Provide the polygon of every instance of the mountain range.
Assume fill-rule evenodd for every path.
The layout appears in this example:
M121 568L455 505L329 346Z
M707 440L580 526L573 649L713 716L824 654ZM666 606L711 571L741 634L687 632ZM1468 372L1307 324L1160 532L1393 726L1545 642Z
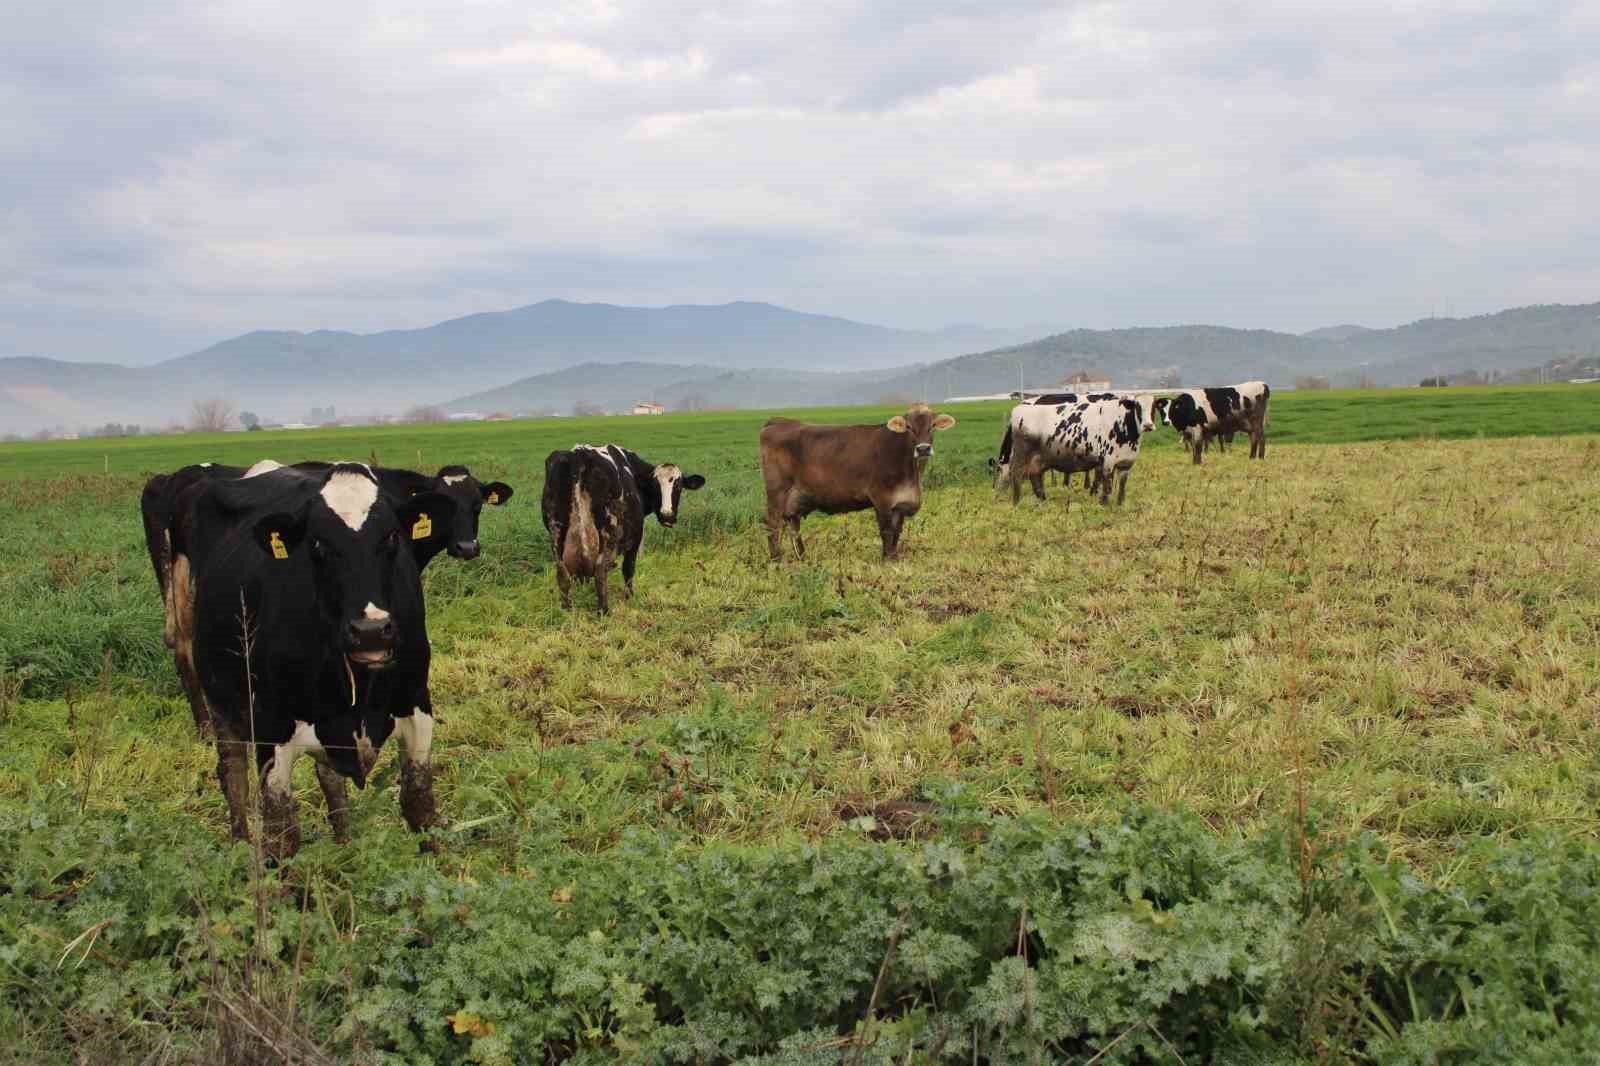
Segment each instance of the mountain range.
M0 359L0 432L23 433L45 426L84 428L110 421L157 425L185 419L196 400L220 396L269 420L302 420L311 408L333 406L341 417L400 412L425 403L454 411L567 412L580 403L615 409L649 397L672 407L764 407L996 393L1024 384L1049 385L1078 370L1094 371L1125 387L1176 379L1191 385L1263 378L1281 388L1311 374L1343 383L1413 384L1432 373L1518 369L1600 349L1600 304L1525 307L1471 318L1428 318L1388 330L1344 324L1300 334L1201 325L1061 332L1029 340L1027 332L966 326L939 331L900 330L752 302L646 308L549 300L518 309L465 316L420 329L372 333L255 331L147 368L24 357Z

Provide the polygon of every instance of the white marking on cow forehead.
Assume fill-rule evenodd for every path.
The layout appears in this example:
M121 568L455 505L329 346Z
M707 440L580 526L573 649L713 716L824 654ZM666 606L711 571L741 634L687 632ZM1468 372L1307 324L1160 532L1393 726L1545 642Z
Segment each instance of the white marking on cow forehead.
M386 620L391 617L388 611L378 607L373 603L369 601L365 608L363 613L365 618L375 621L381 621Z
M330 477L321 494L328 507L332 510L355 532L361 529L377 499L378 487L370 476L347 471L337 471Z
M242 477L249 478L283 468L284 464L270 459L263 459L252 465Z
M454 485L465 480L468 475L449 475L441 478L447 485Z
M673 464L662 464L655 467L654 474L660 488L662 496L661 512L671 517L674 510L672 492L674 484L682 478L681 468Z

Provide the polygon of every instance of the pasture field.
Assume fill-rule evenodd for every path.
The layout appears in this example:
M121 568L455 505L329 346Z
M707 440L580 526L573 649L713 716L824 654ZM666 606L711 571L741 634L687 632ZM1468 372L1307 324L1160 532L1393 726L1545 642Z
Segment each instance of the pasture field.
M531 1062L1578 1062L1600 1034L1600 526L1600 395L1572 387L1274 395L1266 462L1214 452L1195 470L1164 428L1130 478L1126 506L1101 509L1078 486L1012 507L985 477L1006 404L953 406L897 563L881 563L871 513L806 520L807 562L767 562L753 413L82 442L0 448L0 731L0 1060ZM516 488L509 506L484 512L479 561L437 560L428 571L439 806L451 821L424 855L400 823L393 755L352 803L353 844L332 843L309 766L299 769L304 850L290 865L262 873L226 836L225 808L173 673L137 514L141 474L204 459L246 463L263 457L352 457L429 468L459 460ZM634 597L599 617L588 585L561 612L538 506L543 455L575 441L613 439L710 479L672 531L649 525ZM838 408L806 417L852 421L893 412Z

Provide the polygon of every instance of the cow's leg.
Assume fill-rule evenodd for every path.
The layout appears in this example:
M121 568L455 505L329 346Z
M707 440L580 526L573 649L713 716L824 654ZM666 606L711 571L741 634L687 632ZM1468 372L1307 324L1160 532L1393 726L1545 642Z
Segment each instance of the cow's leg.
M1120 473L1117 501L1119 507L1123 505L1125 497L1126 485L1130 471L1125 470Z
M218 754L217 769L218 782L228 808L231 835L235 839L249 839L248 805L249 801L249 770L247 754L248 740L240 737L230 718L219 717L216 724L215 739Z
M562 609L571 609L571 593L573 580L563 561L558 557L556 564L556 574Z
M320 762L316 762L316 773L320 787L326 803L329 822L335 839L340 843L347 843L350 839L348 823L348 802L345 778L335 770Z
M164 530L161 535L161 546L158 565L159 569L158 577L160 581L163 597L164 617L163 640L167 647L176 648L176 624L173 585L174 560L172 559L170 530Z
M1206 438L1203 432L1191 438L1193 465L1202 465L1202 460L1203 444Z
M768 536L769 554L771 561L781 561L781 535L786 519L779 498L769 490L767 501L767 506L765 523Z
M257 771L261 797L262 827L262 849L271 858L281 860L293 856L301 843L295 812L295 802L292 784L293 765L301 751L297 737L284 744L274 745L260 744L256 750Z
M876 515L878 522L882 547L882 558L886 560L892 559L896 554L900 520L900 516L893 510L876 509Z
M633 593L633 581L639 548L637 546L624 553L621 569L625 584L625 595L631 600Z
M786 521L792 531L797 559L803 561L805 557L805 547L801 535L801 524L802 516L797 513L787 516Z
M608 550L603 550L595 565L594 576L594 581L599 609L602 614L610 614L607 584L609 574L613 561L612 553Z
M1102 466L1097 481L1101 491L1100 502L1103 506L1108 506L1110 501L1110 493L1115 475L1115 468L1108 466Z
M434 718L418 706L409 717L395 719L395 732L401 748L401 809L408 826L415 833L439 824L433 789L433 771L431 763L431 748Z
M1031 479L1031 484L1033 493L1038 499L1042 500L1046 499L1044 488L1044 479L1042 473L1033 475Z

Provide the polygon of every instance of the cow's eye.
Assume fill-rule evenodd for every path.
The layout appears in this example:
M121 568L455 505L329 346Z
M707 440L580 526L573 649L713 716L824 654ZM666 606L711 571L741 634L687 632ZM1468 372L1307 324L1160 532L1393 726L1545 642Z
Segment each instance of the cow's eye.
M385 550L392 553L398 549L400 538L398 529L390 531L385 537L383 543Z
M326 557L327 551L325 544L318 537L311 537L308 546L314 558L321 559Z

